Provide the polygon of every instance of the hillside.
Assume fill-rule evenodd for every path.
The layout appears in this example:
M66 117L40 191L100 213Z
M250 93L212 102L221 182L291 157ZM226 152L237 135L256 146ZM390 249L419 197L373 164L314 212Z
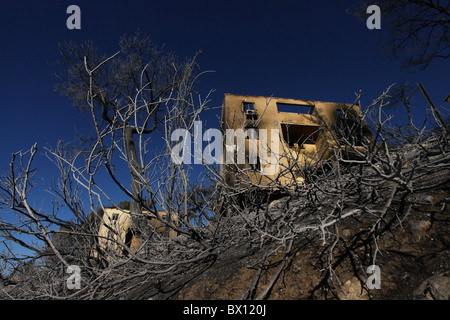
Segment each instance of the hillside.
M341 225L339 230L343 243L336 252L334 258L336 262L333 267L337 277L330 284L326 267L326 251L328 246L322 246L320 241L312 242L297 240L286 257L284 248L261 264L267 248L256 249L239 245L228 250L204 273L191 281L172 298L179 299L229 299L254 298L267 288L274 275L286 258L286 263L266 298L271 299L432 299L447 300L450 296L449 264L450 260L449 243L449 209L445 202L450 190L450 184L423 195L423 199L432 198L433 204L416 205L411 211L407 219L399 226L383 235L378 242L380 252L376 262L381 270L381 290L368 290L365 284L366 277L355 261L365 262L366 266L370 265L370 255L371 245L358 238L367 228L364 219L352 218Z
M70 278L62 264L47 250L41 264L28 264L24 272L7 279L2 279L1 297L5 299L95 299L177 300L196 299L210 300L235 299L275 300L334 299L430 299L448 300L450 292L449 246L450 154L448 141L441 136L431 136L414 144L376 146L363 160L341 159L331 160L328 167L308 167L303 170L306 183L295 188L278 186L277 190L247 188L240 192L234 187L222 190L219 199L223 200L216 210L214 218L203 227L194 228L173 238L153 233L138 251L112 251L103 253L110 260L97 261L92 259L92 235L86 233L91 224L75 225L64 231L71 236L51 242L66 261L81 265L79 290L68 287ZM373 264L380 269L378 274L371 275L367 268Z
M343 212L360 209L357 213L347 216L343 214L327 233L325 240L320 232L297 232L293 238L286 237L284 243L275 237L271 240L261 241L261 229L233 239L220 252L178 276L169 278L159 277L157 284L149 279L131 290L127 298L138 299L281 299L285 300L306 299L433 299L446 300L450 298L449 207L450 191L448 154L429 153L417 158L419 150L410 148L407 152L410 163L421 161L411 181L411 190L405 193L390 180L376 186L380 200L371 204L354 201ZM297 217L290 226L293 230L300 230L298 226L313 225L304 211L305 198L302 192L280 195L277 199L267 202L271 216L293 211ZM374 262L380 269L381 289L368 289L366 268ZM403 166L403 170L407 170L408 166Z
M265 254L274 248L256 248L246 243L239 243L223 252L215 261L206 263L199 269L205 272L195 271L186 274L184 278L185 284L167 292L155 290L155 284L150 282L136 288L128 297L135 299L232 299L255 298L268 286L279 267L283 264L283 268L268 295L268 299L430 299L447 300L450 296L449 264L450 260L449 243L449 218L450 210L447 203L450 189L450 184L423 195L422 199L431 199L433 203L426 203L414 206L409 215L399 226L383 235L378 242L380 251L377 263L381 270L381 290L368 290L365 284L366 278L361 269L355 264L355 259L369 266L371 245L359 237L367 227L363 218L351 218L340 226L343 243L335 255L334 271L338 277L331 285L328 281L329 274L325 268L327 256L325 252L329 246L322 246L320 242L301 239L295 241L287 257L285 248L281 248L277 253L264 259Z

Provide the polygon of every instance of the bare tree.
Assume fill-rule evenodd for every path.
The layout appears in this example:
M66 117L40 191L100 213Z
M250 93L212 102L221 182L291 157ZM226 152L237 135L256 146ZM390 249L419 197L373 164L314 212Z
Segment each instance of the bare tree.
M136 228L140 229L139 217L142 210L143 188L143 180L148 179L145 175L145 166L144 149L149 141L146 137L159 130L164 129L163 125L173 120L169 117L195 117L196 110L192 110L192 95L197 75L196 57L182 62L172 53L167 53L153 46L149 37L142 37L139 33L130 37L123 36L120 41L120 51L108 57L99 55L91 42L80 46L69 43L60 46L64 69L61 83L58 87L59 91L75 102L76 106L91 113L96 135L93 149L104 162L111 175L113 169L110 165L114 150L119 150L125 158L131 177L131 211ZM174 114L175 108L180 114ZM154 212L156 203L152 203Z
M2 177L0 205L16 217L1 219L1 229L5 243L19 245L31 252L21 256L11 249L3 255L5 261L18 271L24 263L42 266L36 270L50 269L55 271L45 282L37 291L29 290L30 295L42 297L103 297L130 280L185 268L215 254L200 231L210 214L205 211L209 200L205 192L202 205L193 195L199 195L201 181L193 181L189 176L190 167L174 164L170 157L174 144L169 137L173 130L183 128L189 132L201 112L207 108L208 96L203 100L195 91L196 81L201 74L196 63L197 55L183 61L151 43L150 38L137 34L120 40L120 50L110 55L100 55L91 42L80 45L69 43L61 45L63 71L58 90L72 100L77 108L90 114L94 133L82 149L71 148L69 144L60 143L54 149L46 148L47 155L59 169L60 176L49 189L54 198L52 212L42 208L37 208L29 201L34 185L32 164L37 152L37 144L26 152L19 152L13 155L10 172ZM139 248L132 251L127 243L119 235L123 231L106 225L109 230L107 239L120 249L116 251L102 250L99 229L105 222L102 214L108 206L123 210L117 200L130 199L129 214L132 220L132 234L142 240ZM76 292L67 291L64 281L67 277L64 271L73 263L83 270L83 290ZM158 220L167 230L174 230L178 235L175 240L157 232L149 222L149 218ZM104 190L111 183L115 184L122 195L112 195ZM130 182L125 181L118 172L121 166L128 167ZM23 239L23 234L28 234L31 238Z

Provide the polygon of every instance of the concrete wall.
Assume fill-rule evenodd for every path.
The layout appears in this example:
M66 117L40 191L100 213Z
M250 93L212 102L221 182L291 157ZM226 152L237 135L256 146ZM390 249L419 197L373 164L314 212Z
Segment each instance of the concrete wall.
M131 251L136 251L141 245L141 239L132 235L131 230L132 223L130 214L128 210L113 208L105 208L103 216L103 220L98 232L98 244L101 251L106 252L111 252L119 255L127 251L122 247L125 245L130 248ZM157 219L149 215L148 220L150 224L154 229L155 232L162 234L166 231L165 225ZM175 230L169 229L168 234L169 238L173 238L177 236ZM163 211L158 211L159 215L164 217L166 213ZM94 252L93 257L98 259L98 252ZM146 214L145 210L143 213Z

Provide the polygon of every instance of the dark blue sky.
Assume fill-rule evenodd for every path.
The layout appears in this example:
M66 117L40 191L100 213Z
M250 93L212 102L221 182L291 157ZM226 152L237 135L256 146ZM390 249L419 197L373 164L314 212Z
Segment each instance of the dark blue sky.
M433 62L426 71L409 74L399 68L398 61L380 59L377 37L380 31L367 29L366 24L347 14L346 10L359 1L164 1L18 1L3 1L0 5L0 34L2 46L0 52L0 112L1 116L0 137L0 170L6 170L13 152L29 148L36 141L42 149L45 145L55 146L57 139L72 140L76 132L85 130L89 119L75 111L69 101L54 91L56 66L50 64L59 58L57 43L66 40L92 40L107 53L116 53L119 35L133 33L138 29L150 35L155 43L162 44L182 57L191 56L200 48L203 52L198 62L202 69L216 71L203 77L200 88L203 93L215 88L211 105L221 105L224 93L234 93L341 102L353 102L356 91L363 90L363 105L369 103L391 84L406 77L412 84L421 81L437 104L443 104L442 100L449 92L449 65L445 60ZM66 8L74 3L81 8L81 30L68 30ZM417 97L416 117L422 117L426 106L424 98ZM42 156L36 163L44 176L50 163ZM211 122L211 128L220 126Z

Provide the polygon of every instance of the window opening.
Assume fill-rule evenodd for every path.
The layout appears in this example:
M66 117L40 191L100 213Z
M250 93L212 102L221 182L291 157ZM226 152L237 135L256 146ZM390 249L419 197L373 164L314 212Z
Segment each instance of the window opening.
M247 127L254 127L255 123L254 123L258 118L257 112L256 111L255 106L253 102L248 102L244 101L243 104L243 111L245 116L246 126Z
M291 104L281 103L277 103L278 112L292 113L303 114L311 114L313 113L314 105L307 105Z
M296 147L301 148L303 144L315 144L318 136L319 130L319 126L306 125L302 125L286 123L282 123L281 127L283 138L287 145L291 148Z
M243 101L243 109L244 113L248 111L255 111L255 109L254 102L249 102Z

